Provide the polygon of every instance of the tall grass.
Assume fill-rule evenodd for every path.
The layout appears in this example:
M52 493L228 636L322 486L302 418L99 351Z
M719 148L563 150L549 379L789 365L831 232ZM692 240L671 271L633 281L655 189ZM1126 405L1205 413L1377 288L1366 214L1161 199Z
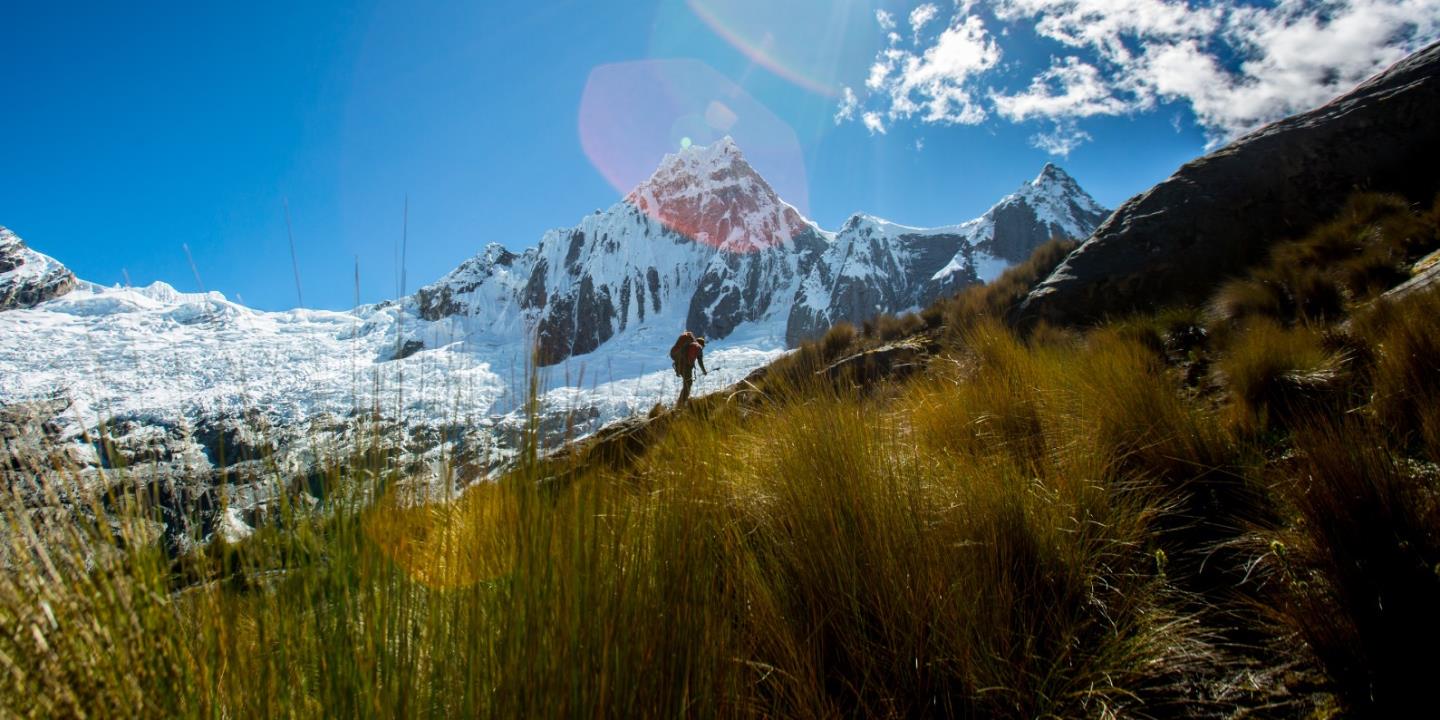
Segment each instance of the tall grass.
M1440 503L1436 503L1440 480L1432 470L1416 473L1390 452L1385 435L1362 419L1314 418L1296 435L1296 460L1279 468L1281 492L1295 515L1293 524L1272 543L1273 559L1280 575L1278 615L1311 649L1354 712L1379 717L1408 717L1433 704L1432 680L1440 666L1433 653L1440 637Z
M138 497L124 521L56 531L15 501L3 505L10 546L0 583L0 716L571 717L1157 717L1236 714L1251 709L1299 715L1326 702L1292 694L1280 670L1239 682L1231 663L1314 674L1343 710L1394 716L1423 698L1436 666L1439 543L1435 460L1440 386L1434 364L1439 294L1380 302L1344 328L1326 321L1233 315L1206 331L1199 308L1175 308L1086 330L1037 326L1019 334L1003 322L1028 285L1063 258L1067 247L1054 244L991 288L970 290L913 318L838 328L775 365L756 385L763 402L699 398L684 412L653 418L642 437L598 462L540 460L532 440L517 469L448 503L414 503L380 447L362 447L322 482L334 490L318 512L292 511L235 545L216 541L177 561L150 540L156 526ZM923 355L924 373L871 376L863 393L815 373L856 352L900 343Z
M586 469L564 486L546 485L524 468L500 483L479 486L451 505L405 506L386 496L266 531L239 547L212 545L193 563L213 563L206 581L179 589L159 551L132 546L113 565L47 573L45 563L72 556L72 548L50 545L0 583L8 613L0 624L7 708L20 714L121 712L155 716L352 715L620 716L935 715L1034 717L1105 713L1158 694L1190 653L1186 622L1163 605L1167 584L1145 548L1150 496L1117 492L1124 482L1105 460L1044 438L1033 463L1005 448L973 444L965 451L938 431L954 402L953 385L919 384L900 403L815 391L803 402L721 407L679 418L639 462L624 470ZM1046 421L1075 426L1083 404L1059 400L1044 410ZM988 373L973 382L1007 384L1009 379Z
M1440 246L1440 196L1431 209L1413 208L1400 197L1374 193L1356 193L1334 219L1299 238L1281 242L1272 247L1267 261L1223 285L1211 301L1212 312L1217 318L1234 323L1258 316L1287 323L1300 322L1311 324L1333 323L1345 318L1350 306L1368 300L1408 278L1410 265L1422 255Z
M1381 303L1359 317L1356 325L1360 334L1378 349L1372 407L1378 422L1411 446L1418 444L1430 461L1440 462L1440 382L1440 336L1436 332L1435 323L1440 314L1440 294L1430 292L1395 303Z

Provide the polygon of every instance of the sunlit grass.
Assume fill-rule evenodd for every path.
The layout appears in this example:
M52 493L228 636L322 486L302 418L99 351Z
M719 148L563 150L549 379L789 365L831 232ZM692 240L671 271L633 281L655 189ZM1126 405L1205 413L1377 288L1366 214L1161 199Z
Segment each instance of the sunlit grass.
M643 444L568 468L536 456L533 434L517 468L446 503L417 503L379 449L362 447L321 482L331 490L320 509L290 508L246 540L172 558L135 522L35 532L42 520L7 502L7 571L0 578L0 714L23 716L292 717L845 716L1077 717L1162 716L1267 704L1288 690L1240 683L1229 676L1231 659L1309 671L1344 710L1385 714L1425 696L1440 584L1436 469L1440 300L1433 292L1355 312L1373 293L1345 297L1346 328L1334 314L1212 313L1209 334L1200 308L1172 308L1090 329L1039 327L1019 333L1004 322L1025 288L1064 256L1056 244L988 289L976 288L909 319L839 327L778 363L746 395L701 397L685 412L656 418ZM856 385L821 371L837 360L900 341L925 347L923 372ZM1283 707L1303 715L1305 698Z

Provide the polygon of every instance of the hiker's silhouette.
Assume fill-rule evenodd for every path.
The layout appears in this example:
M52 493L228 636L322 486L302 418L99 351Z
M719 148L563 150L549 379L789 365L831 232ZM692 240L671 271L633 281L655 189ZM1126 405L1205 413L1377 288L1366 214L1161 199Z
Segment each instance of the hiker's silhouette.
M704 337L696 336L688 330L679 336L669 352L675 372L682 380L682 389L675 407L683 407L688 401L693 384L693 373L697 364L703 375L708 373L703 361L703 351L706 341Z

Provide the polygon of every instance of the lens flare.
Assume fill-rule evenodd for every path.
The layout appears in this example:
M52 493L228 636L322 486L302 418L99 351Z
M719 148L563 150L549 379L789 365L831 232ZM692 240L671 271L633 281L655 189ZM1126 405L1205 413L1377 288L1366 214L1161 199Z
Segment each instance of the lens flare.
M729 136L742 151L747 162L771 185L779 196L802 212L808 211L808 187L803 156L797 136L790 126L733 82L698 60L644 60L603 65L591 71L580 101L578 129L582 148L596 170L623 196L652 175L665 155L690 146L708 146Z
M592 70L581 98L578 127L581 145L591 163L610 184L643 211L678 232L696 240L739 251L764 247L787 240L805 227L801 214L808 210L808 192L803 155L794 130L739 86L697 60L648 60L602 65ZM687 188L691 182L715 183L715 192L695 194ZM696 203L697 196L712 199Z
M686 8L712 32L756 64L803 89L830 98L839 98L842 79L852 76L863 76L863 67L853 66L859 58L873 58L877 34L875 30L872 10L869 3L857 0L684 0Z

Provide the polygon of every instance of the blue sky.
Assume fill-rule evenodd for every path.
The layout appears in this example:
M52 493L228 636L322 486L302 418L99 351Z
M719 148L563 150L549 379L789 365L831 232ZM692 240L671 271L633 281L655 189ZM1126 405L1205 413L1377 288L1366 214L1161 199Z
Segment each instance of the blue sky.
M620 198L626 183L686 136L701 141L724 125L782 195L831 230L859 210L911 225L945 225L971 218L1054 159L1111 208L1212 145L1260 123L1322 101L1435 37L1440 0L1351 0L1328 4L1133 0L953 2L693 0L634 2L258 2L247 3L22 3L5 8L6 59L0 77L0 222L89 280L106 283L166 281L184 290L210 288L267 310L297 306L283 207L289 202L305 306L340 309L354 305L356 261L363 303L396 295L403 208L409 197L406 284L413 291L494 241L518 250ZM685 107L721 99L721 120Z

